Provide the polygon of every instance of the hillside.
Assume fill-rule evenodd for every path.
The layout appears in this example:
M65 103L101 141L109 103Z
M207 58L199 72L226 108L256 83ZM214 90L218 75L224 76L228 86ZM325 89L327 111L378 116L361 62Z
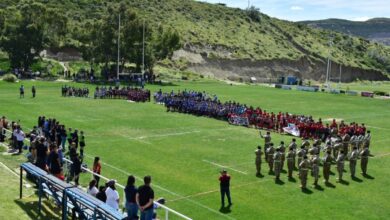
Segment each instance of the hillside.
M188 0L128 0L120 1L86 0L79 1L67 0L60 1L36 0L51 8L55 8L63 13L69 19L68 26L68 34L60 46L81 48L82 33L100 19L108 6L121 2L125 2L126 6L137 12L138 16L144 18L149 26L153 28L160 26L169 27L177 30L180 35L183 48L175 53L173 57L174 62L162 62L169 67L177 67L180 63L180 68L220 78L247 79L252 76L265 79L276 78L282 75L292 75L319 80L324 79L327 58L330 52L333 61L332 70L334 74L338 73L339 65L343 67L343 81L351 81L356 79L379 80L387 80L390 72L390 48L359 38L352 37L336 32L310 28L304 25L275 19L255 11L250 15L244 10ZM22 1L5 0L0 4L0 8L13 7ZM328 37L333 34L334 44L331 50L328 45Z
M353 21L338 19L330 19L314 21L306 21L300 22L316 28L320 28L337 31L347 34L351 34L351 35L363 37L370 40L388 45L390 45L390 18L376 18L361 22Z

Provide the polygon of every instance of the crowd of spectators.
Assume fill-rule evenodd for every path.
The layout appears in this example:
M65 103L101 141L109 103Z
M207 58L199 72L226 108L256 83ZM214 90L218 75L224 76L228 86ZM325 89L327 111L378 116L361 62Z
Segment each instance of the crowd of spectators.
M351 136L360 136L366 134L366 128L364 124L360 124L353 122L348 124L341 120L338 124L335 119L329 123L323 122L321 118L317 121L311 116L306 116L302 114L294 114L286 112L280 112L276 113L267 111L259 107L253 107L233 101L221 102L216 95L211 95L205 92L193 91L185 90L176 92L164 93L160 90L154 94L154 98L157 103L163 103L166 107L167 111L174 111L201 116L206 116L227 121L232 124L244 125L250 127L254 127L260 129L270 130L281 133L285 133L284 129L291 124L295 126L299 131L301 138L311 138L324 140L332 134L334 134L342 136L347 133Z

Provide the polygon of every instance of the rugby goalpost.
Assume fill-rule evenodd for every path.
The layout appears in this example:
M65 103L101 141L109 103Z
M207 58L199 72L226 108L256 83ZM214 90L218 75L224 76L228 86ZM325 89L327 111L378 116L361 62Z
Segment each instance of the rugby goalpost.
M186 220L191 220L193 219L172 209L164 205L159 203L156 201L154 201L154 205L164 210L165 214L164 220L169 220L170 213L171 213L176 216ZM96 173L89 169L84 167L81 167L82 170L93 175L95 175L107 181L111 180L110 179L106 177ZM3 135L5 136L5 140L8 139L12 138L12 131L11 131L7 129L3 128ZM116 182L116 186L117 186L122 189L122 196L123 206L125 203L125 190L124 192L125 186ZM64 168L67 169L72 163L72 161L64 157L62 162L65 162ZM29 143L30 141L29 139L25 138L25 142Z

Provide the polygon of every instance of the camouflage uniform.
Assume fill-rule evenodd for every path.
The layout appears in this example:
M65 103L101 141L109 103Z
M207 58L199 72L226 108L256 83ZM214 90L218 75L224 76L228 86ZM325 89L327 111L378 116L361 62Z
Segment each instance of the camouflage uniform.
M272 172L273 170L273 165L274 161L273 160L273 156L275 152L275 150L273 146L269 146L267 150L267 160L269 167L269 172Z
M298 168L301 162L302 162L303 158L306 154L306 150L304 149L300 149L300 151L299 149L297 153L298 159Z
M292 175L295 164L295 154L293 150L289 150L289 151L286 156L287 160L288 176L290 178L292 178Z
M305 159L299 164L299 168L300 172L299 175L301 182L301 188L306 188L307 181L308 171L310 167L310 162L306 159Z
M350 169L351 177L355 177L356 167L356 165L359 154L357 150L358 149L356 149L352 151L350 156L349 159L349 165Z
M323 159L323 174L325 182L328 182L329 181L329 177L331 168L331 164L333 160L333 159L330 154L331 153L326 153L326 154Z
M257 173L256 173L257 175L261 173L261 155L263 154L261 150L262 149L258 149L256 150L255 151L256 158L255 161L256 169Z
M349 143L351 138L349 134L346 133L342 138L343 148L345 155L348 155L349 149Z
M280 152L281 156L281 163L280 170L282 171L284 169L285 155L286 148L285 148L284 144L281 144L279 147Z
M342 178L344 170L344 162L345 158L344 154L340 152L336 160L337 167L338 177L338 181L342 181Z
M274 169L275 177L278 181L280 177L281 168L281 164L282 154L281 155L280 151L276 151L273 156L274 165Z
M370 153L368 148L367 147L363 149L360 153L361 162L361 166L362 174L365 175L367 174L367 168L369 155Z
M314 185L317 185L318 184L319 174L319 169L320 159L317 153L316 156L315 154L311 160L312 170L312 175L314 178Z
M293 158L293 165L295 169L296 167L295 163L296 165L295 157L297 146L296 142L291 142L288 147L288 149L293 148L294 157Z

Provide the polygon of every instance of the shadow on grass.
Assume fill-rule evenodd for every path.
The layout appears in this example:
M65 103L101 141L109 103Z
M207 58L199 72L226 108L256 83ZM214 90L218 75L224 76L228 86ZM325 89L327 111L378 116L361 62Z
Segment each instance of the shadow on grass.
M343 185L349 185L349 182L345 180L341 179L343 180L340 180L337 182Z
M293 183L297 182L295 178L293 177L289 178L288 179L289 182L295 182Z
M325 186L329 188L335 188L337 187L333 184L329 182L325 182Z
M229 208L232 206L229 205L225 207L223 206L221 207L219 211L222 213L226 214L231 213L231 209Z
M313 191L307 188L302 188L301 191L302 193L307 194L312 194L313 192Z
M376 178L368 174L362 174L362 175L365 179L369 179L373 180Z
M352 180L359 183L362 183L364 181L362 179L358 178L355 176L354 176L350 178L352 179Z
M257 176L255 177L259 178L263 178L265 176L263 174L259 173L255 175Z
M324 188L320 185L316 184L318 185L314 185L314 189L315 189L319 191L324 191Z
M275 184L280 185L284 185L285 184L284 181L283 181L280 179L275 179Z
M43 220L50 219L60 219L60 216L55 215L54 213L56 213L60 214L62 212L57 208L52 206L52 204L51 204L46 201L42 201L42 204L41 215L39 215L38 210L38 201L24 200L23 198L22 200L16 199L18 200L14 200L14 201L20 208L24 210L27 215L32 219L39 219Z

